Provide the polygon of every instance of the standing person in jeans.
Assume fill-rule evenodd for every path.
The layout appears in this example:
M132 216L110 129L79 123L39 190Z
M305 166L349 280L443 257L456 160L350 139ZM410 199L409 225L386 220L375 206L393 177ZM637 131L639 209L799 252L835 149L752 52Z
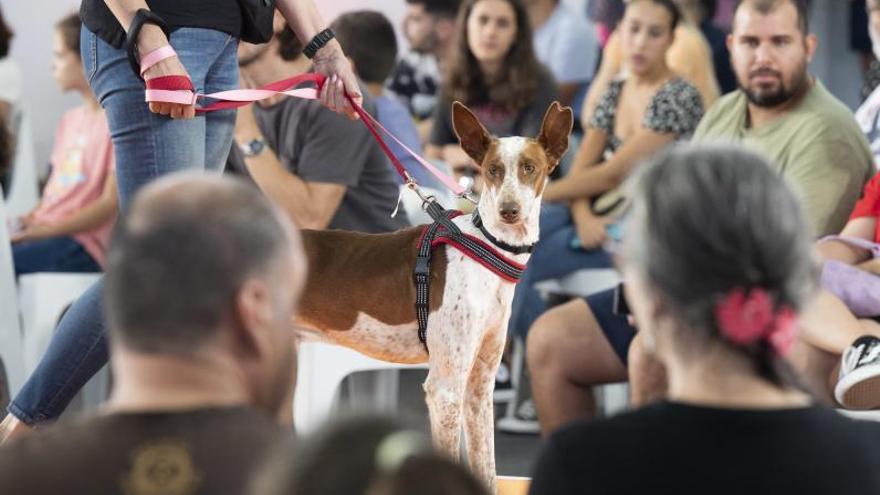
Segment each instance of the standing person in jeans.
M145 82L137 74L140 59L169 44L177 53L149 67L143 77L182 76L189 78L197 91L207 93L238 87L237 40L265 42L272 33L273 8L262 3L240 0L83 0L79 10L84 26L81 39L82 60L90 86L105 109L116 156L120 206L123 210L137 189L157 177L173 171L188 169L218 171L224 166L232 141L235 112L227 109L194 118L195 105L144 101ZM74 395L107 360L101 304L102 281L83 294L63 317L45 356L10 406L9 414L0 426L0 441L60 415ZM301 40L310 40L306 47L314 62L315 71L329 77L320 94L322 102L330 108L354 116L354 111L345 100L346 93L360 104L361 94L354 76L338 42L330 36L312 0L279 0L276 5Z
M56 272L77 273L100 272L103 266L111 229L115 220L118 199L114 168L113 148L105 115L84 77L80 52L81 22L77 14L69 14L57 24L53 44L53 75L62 92L75 91L81 94L84 103L64 113L57 129L50 160L51 172L39 204L27 214L17 219L16 228L11 234L13 261L16 275L40 272Z

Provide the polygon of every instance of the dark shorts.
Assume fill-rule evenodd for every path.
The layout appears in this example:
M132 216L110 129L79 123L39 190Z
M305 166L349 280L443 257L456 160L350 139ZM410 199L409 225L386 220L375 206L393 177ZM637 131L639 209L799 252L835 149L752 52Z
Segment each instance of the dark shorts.
M627 317L613 314L615 289L610 289L586 297L585 300L600 326L603 333L624 366L628 364L627 358L630 345L636 333L636 329L628 323Z

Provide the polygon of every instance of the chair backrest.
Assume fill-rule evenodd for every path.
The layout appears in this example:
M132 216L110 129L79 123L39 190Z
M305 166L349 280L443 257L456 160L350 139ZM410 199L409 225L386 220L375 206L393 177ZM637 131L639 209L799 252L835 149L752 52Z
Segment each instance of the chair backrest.
M9 190L6 194L6 207L9 215L24 215L36 206L39 199L38 173L34 153L33 138L29 119L26 113L19 111L13 117L11 124L11 130L15 138L14 153Z
M9 392L13 395L22 387L25 378L24 374L23 345L15 275L12 254L7 225L7 217L2 194L0 194L0 357L4 366L9 383Z

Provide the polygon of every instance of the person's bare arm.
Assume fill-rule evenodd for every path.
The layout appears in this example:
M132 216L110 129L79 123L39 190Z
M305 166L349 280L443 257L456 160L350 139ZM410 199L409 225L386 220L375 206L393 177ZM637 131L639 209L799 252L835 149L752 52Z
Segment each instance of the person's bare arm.
M581 124L585 130L588 126L593 112L599 100L607 88L609 83L618 75L621 69L619 38L617 32L612 34L603 50L603 57L598 71L591 84L583 104L581 114Z
M839 261L851 265L858 265L865 262L870 258L870 254L867 250L836 240L830 240L817 243L816 250L820 258L825 261L832 260ZM843 229L840 235L846 237L853 237L873 241L877 219L876 217L863 217L850 220Z
M28 223L22 231L12 236L12 242L20 242L75 235L99 227L110 219L118 211L118 199L116 179L115 174L111 173L107 178L101 196L56 224L41 224L32 222Z
M323 229L327 227L338 209L347 188L342 184L307 182L285 169L272 150L267 149L256 156L243 159L252 178L267 197L281 207L298 227L308 229Z
M150 10L145 0L103 0L127 33L137 11L141 9ZM151 24L144 24L136 41L138 54L140 58L155 50L169 44L169 40L158 26ZM150 68L143 76L147 79L164 76L175 75L189 77L188 73L177 56L174 56L161 61ZM156 102L150 102L149 107L152 112L169 116L176 119L192 119L195 114L195 105L186 105L174 103Z
M593 166L574 169L566 176L548 185L543 199L550 201L570 201L581 198L591 198L608 191L621 184L639 162L673 142L676 137L671 133L660 133L647 129L641 129L628 139L609 161Z
M327 227L335 214L347 189L345 185L334 183L308 182L295 175L285 168L274 151L267 147L259 154L251 157L242 157L251 176L263 193L284 210L299 228L322 229ZM263 136L255 119L253 108L249 106L238 109L235 131L236 143L246 143Z
M328 77L320 96L322 102L329 108L339 112L344 113L353 118L358 116L345 97L346 94L352 98L356 104L361 105L363 101L357 80L346 57L338 41L334 39L317 51L313 59L315 71ZM278 0L277 7L287 21L291 28L304 45L308 43L321 31L327 27L321 17L313 0Z

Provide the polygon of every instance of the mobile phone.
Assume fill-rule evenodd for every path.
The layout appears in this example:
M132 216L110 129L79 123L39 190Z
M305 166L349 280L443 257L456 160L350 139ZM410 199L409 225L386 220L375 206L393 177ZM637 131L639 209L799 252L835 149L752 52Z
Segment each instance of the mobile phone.
M631 311L625 295L624 284L621 283L616 286L614 293L613 306L613 314L623 317L631 315Z

